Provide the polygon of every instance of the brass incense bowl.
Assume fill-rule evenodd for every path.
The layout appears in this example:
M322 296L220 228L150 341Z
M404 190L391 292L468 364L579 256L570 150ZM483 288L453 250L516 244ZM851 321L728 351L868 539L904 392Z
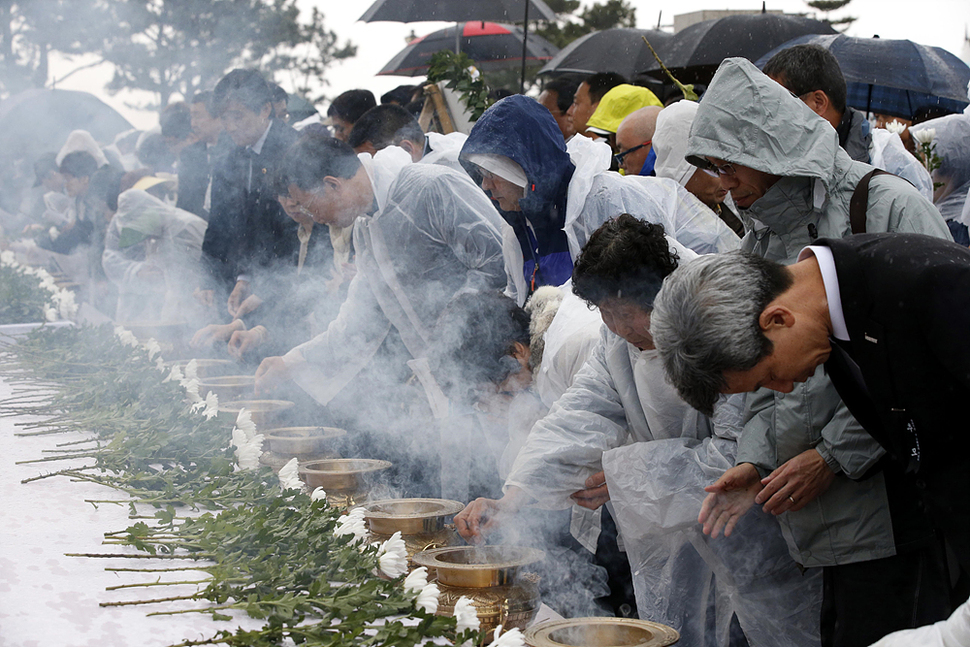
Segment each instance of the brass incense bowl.
M369 477L392 466L388 461L369 459L324 459L301 463L299 469L300 476L311 491L317 487L322 487L327 494L327 498L331 505L338 508L345 508L357 505L366 501L370 488Z
M336 440L346 435L346 431L342 429L326 427L283 427L269 429L262 431L268 450L281 455L295 456L299 457L320 454L331 454L328 456L320 456L320 458L338 458L333 447Z
M230 370L234 363L229 360L217 359L196 359L197 373L200 381L211 377L224 375ZM184 375L186 365L193 360L175 360L166 362L163 364L170 369L173 366L178 366Z
M675 644L680 638L679 633L671 627L653 622L626 618L588 617L547 622L527 630L524 635L526 643L531 647L664 647Z
M256 425L258 434L260 429L278 425L286 411L294 406L294 402L278 400L236 400L221 403L218 409L219 416L231 422L235 422L240 410L244 408L251 413L252 422Z
M394 499L371 502L362 506L365 510L365 517L369 529L376 539L385 540L396 532L400 532L405 543L410 569L415 567L413 556L426 550L456 545L460 543L453 527L446 526L446 521L465 507L458 501L439 499L412 498L410 499Z
M463 546L428 550L413 556L414 563L435 571L440 593L437 615L453 615L455 604L462 595L470 598L477 611L482 630L490 635L499 624L506 629L516 628L523 630L535 617L541 604L538 584L539 578L533 573L520 572L523 567L541 560L544 556L543 551L526 547L504 546Z
M203 397L210 391L216 394L220 401L232 401L254 395L255 375L228 375L226 376L210 376L200 377L200 385L199 392Z

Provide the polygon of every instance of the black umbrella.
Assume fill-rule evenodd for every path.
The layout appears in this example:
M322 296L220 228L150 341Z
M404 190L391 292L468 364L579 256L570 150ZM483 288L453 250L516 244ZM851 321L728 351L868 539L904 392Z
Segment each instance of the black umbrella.
M837 33L829 24L800 16L772 13L733 15L692 25L675 34L664 46L663 62L679 80L685 83L709 83L720 63L727 57L742 57L755 61L771 49L794 38L808 34L832 34ZM641 71L657 77L663 76L660 65L654 61Z
M525 15L531 20L556 21L556 15L543 0L529 0L528 5L522 0L376 0L358 20L366 22L382 21L405 22L440 21L449 22L487 21L508 22L519 22Z
M455 50L455 28L460 30L459 42L461 52L469 56L481 70L505 69L518 66L522 61L524 33L522 29L513 25L485 22L468 22L433 32L412 42L385 65L378 75L418 76L426 74L433 54L441 50ZM533 35L527 42L527 61L536 63L551 60L559 50L543 38Z
M604 72L616 72L631 80L639 73L656 61L644 41L644 36L663 58L665 44L672 38L672 34L657 30L626 28L614 28L588 34L567 45L548 63L539 71L538 75L558 76L568 74L587 75Z
M794 45L805 44L816 44L830 51L838 61L847 83L847 104L858 109L910 119L919 108L935 106L954 112L961 112L968 104L967 87L970 82L970 67L956 56L942 48L920 45L907 40L856 38L839 34L800 37L786 43L765 54L756 64L761 68L775 54Z
M89 93L69 90L31 89L12 96L0 103L0 150L3 156L13 160L22 157L35 158L42 153L59 150L72 130L81 129L88 131L99 143L109 144L118 133L132 129L131 124L112 108Z

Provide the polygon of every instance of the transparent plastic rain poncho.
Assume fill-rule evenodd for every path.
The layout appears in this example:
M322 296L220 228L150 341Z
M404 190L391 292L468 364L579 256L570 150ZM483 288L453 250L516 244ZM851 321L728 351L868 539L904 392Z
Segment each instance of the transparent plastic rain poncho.
M946 221L960 218L960 223L970 227L970 223L963 218L963 207L970 189L970 114L960 113L929 120L909 129L912 134L931 129L935 130L934 152L940 159L940 167L933 172L934 181L946 183L936 193L935 204Z
M325 332L291 350L283 358L298 384L320 403L326 405L373 357L394 325L412 358L422 356L439 313L454 295L463 290L497 290L506 284L501 249L501 230L505 225L489 200L467 175L436 164L413 164L406 151L392 145L372 158L366 154L358 156L372 183L378 209L374 215L358 218L353 227L357 272L338 315Z
M727 644L731 613L735 613L751 647L818 646L821 597L821 570L812 569L803 573L790 556L777 519L755 507L743 517L731 536L714 539L704 536L696 519L706 494L703 489L734 464L742 422L744 395L723 397L716 407L712 437L702 439L678 438L636 443L607 451L602 460L618 525L631 564L640 618L667 622L685 632L686 644ZM715 636L700 638L708 624L710 586L714 587Z
M877 641L870 647L965 647L970 644L970 600L959 606L947 620L922 627L894 632Z
M73 152L87 152L94 158L99 168L109 163L108 160L101 148L93 137L88 131L82 130L75 130L70 133L65 143L58 153L55 160L59 166L66 155Z
M872 139L870 149L870 162L872 166L892 173L907 180L919 190L920 194L928 200L933 201L933 182L928 171L923 166L907 149L898 135L882 128L872 129Z
M151 320L181 320L185 314L185 308L192 304L191 286L195 285L200 268L201 248L207 224L204 220L186 211L176 208L141 190L131 189L119 194L118 209L108 227L102 259L102 266L108 278L118 287L119 293L116 320L123 322ZM154 267L163 271L164 281L150 282L139 278L139 272L148 267Z

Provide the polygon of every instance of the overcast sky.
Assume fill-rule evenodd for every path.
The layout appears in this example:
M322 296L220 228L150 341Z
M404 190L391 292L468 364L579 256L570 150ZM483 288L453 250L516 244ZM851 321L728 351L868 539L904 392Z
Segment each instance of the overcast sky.
M372 90L377 96L401 84L416 82L409 77L375 77L376 73L400 50L406 46L405 38L412 32L422 35L449 25L445 23L357 23L368 4L333 0L298 0L298 4L307 15L315 5L324 13L326 25L343 40L349 39L358 46L357 56L333 66L327 75L326 94L332 97L347 89L364 88ZM922 44L941 47L968 60L970 53L964 44L965 33L970 26L970 2L966 0L852 0L847 9L839 13L859 17L846 33L853 36L909 39ZM155 113L133 109L125 104L146 102L147 95L129 92L109 96L102 90L112 73L107 65L77 73L58 87L92 92L117 109L136 127L148 128L158 124ZM661 12L661 24L670 25L674 15L706 9L761 9L761 0L631 0L637 12L638 28L654 28ZM800 0L768 0L767 8L793 13L811 10ZM54 76L62 76L85 59L76 59L73 63L56 62L51 66ZM282 73L277 80L289 91L295 85Z

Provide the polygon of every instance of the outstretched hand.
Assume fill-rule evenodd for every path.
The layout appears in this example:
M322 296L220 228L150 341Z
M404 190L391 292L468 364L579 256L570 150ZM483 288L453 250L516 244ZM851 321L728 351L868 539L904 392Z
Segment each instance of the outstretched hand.
M817 450L810 449L791 459L775 470L760 482L765 488L756 496L755 503L764 504L764 512L779 515L788 511L798 511L828 489L835 477L835 473L831 470Z
M605 477L605 473L601 471L589 477L585 483L585 489L580 490L572 494L570 498L579 506L592 510L596 510L611 499Z
M756 497L762 488L759 474L754 466L749 463L743 463L728 470L713 484L704 489L709 493L704 501L697 521L703 525L703 532L715 539L723 530L725 538L730 536L735 526L743 515L754 505Z
M468 543L477 545L483 543L489 534L499 529L509 516L517 512L532 499L516 486L510 486L504 496L498 500L483 498L479 498L471 502L459 513L454 518L456 529L463 539Z

